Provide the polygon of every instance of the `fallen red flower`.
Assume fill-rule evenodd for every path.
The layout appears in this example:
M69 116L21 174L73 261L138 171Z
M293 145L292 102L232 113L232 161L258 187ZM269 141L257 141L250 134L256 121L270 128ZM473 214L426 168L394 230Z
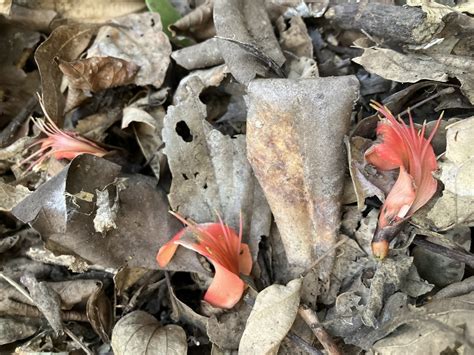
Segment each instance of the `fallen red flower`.
M175 213L171 213L187 226L180 231L168 242L160 248L156 258L160 267L165 267L170 261L174 255L179 245L192 250L207 258L213 264L215 271L215 275L204 297L205 301L216 307L231 309L240 299L245 289L245 284L239 275L249 275L252 268L252 259L248 245L241 242L242 238L241 231L243 226L240 226L240 233L238 234L219 219L220 223L209 223L197 224L187 220Z
M46 115L45 121L37 119L32 119L35 125L46 137L38 140L28 148L41 144L40 149L33 153L19 164L22 165L37 157L38 159L31 163L29 169L40 164L46 159L52 156L57 160L64 159L72 160L79 155L84 154L90 154L102 157L108 152L91 141L73 132L64 131L58 128L54 122Z
M366 160L380 170L391 170L399 168L400 172L396 182L387 196L380 213L377 228L372 243L372 250L375 257L383 258L387 256L389 242L400 230L403 223L430 200L436 191L437 187L437 181L432 174L437 168L436 156L430 144L440 124L441 116L438 120L428 139L424 137L426 128L424 123L420 132L415 128L411 114L409 114L409 127L401 119L397 120L387 108L378 103L373 103L371 106L384 116L377 128L377 136L381 138L381 142L368 149L365 154Z

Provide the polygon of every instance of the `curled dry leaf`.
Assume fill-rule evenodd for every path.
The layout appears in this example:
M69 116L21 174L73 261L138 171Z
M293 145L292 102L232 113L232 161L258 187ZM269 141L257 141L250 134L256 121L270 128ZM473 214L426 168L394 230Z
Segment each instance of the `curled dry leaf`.
M300 301L300 292L302 283L302 279L296 279L291 281L285 286L276 284L268 287L259 293L249 317L239 345L239 354L276 354L278 350L280 343L290 329L297 315L298 308Z
M141 86L152 85L157 88L161 86L164 80L167 69L170 62L171 46L167 36L162 30L162 26L159 14L153 13L143 13L139 14L134 14L112 20L111 23L118 26L105 26L101 28L94 42L87 52L87 57L115 57L132 63L140 68L135 78L134 83Z
M88 299L86 309L87 317L93 329L105 343L110 343L110 331L111 333L113 319L112 306L110 301L106 295L104 289L102 282L96 280L96 287L95 291Z
M90 41L99 29L99 25L75 24L57 27L51 34L37 49L35 53L35 59L41 76L42 92L42 96L46 112L58 126L62 127L62 118L65 102L60 87L62 79L62 73L52 58L59 57L66 61L71 61L76 59L87 47Z
M205 83L197 76L182 79L182 86L177 89L175 99L178 103L174 106L170 106L164 121L163 136L168 163L173 177L171 188L168 196L171 207L174 211L197 222L213 222L216 210L221 215L223 220L234 230L239 230L240 214L242 212L243 230L242 228L243 241L249 245L253 258L256 258L260 236L269 234L270 224L270 211L259 185L246 158L245 138L241 135L233 137L226 136L214 129L206 120L206 108L199 99L199 93L205 88ZM220 73L222 66L214 69ZM210 75L213 82L214 75Z
M403 54L387 48L367 48L361 56L353 59L353 61L363 66L368 72L377 74L383 78L399 82L408 82L413 83L422 80L447 81L449 77L456 77L461 83L461 92L468 98L471 103L474 103L474 75L470 69L474 66L474 61L473 57L441 54L434 54L429 56L418 54Z
M269 76L268 63L264 64L259 59L237 44L250 45L256 47L263 54L274 62L276 66L281 66L285 60L275 35L263 1L247 0L215 0L214 9L214 20L217 34L219 37L231 39L238 43L222 40L219 44L222 55L232 74L240 83L247 84L258 75L264 77Z
M118 321L113 330L112 337L112 349L116 355L140 354L155 353L163 353L171 355L182 355L187 353L187 347L186 334L182 328L173 324L162 326L154 317L147 313L142 311L134 311Z
M60 58L56 58L61 71L68 79L70 88L81 89L87 93L92 92L96 92L110 88L126 85L132 83L139 67L135 64L122 59L110 57L89 57L91 58L82 59L69 62L65 61Z
M32 299L34 300L35 304L42 313L55 332L57 334L61 334L63 330L63 325L61 313L61 299L58 293L45 282L38 282L33 274L28 273L21 277L21 282L26 286Z
M358 94L358 81L353 77L341 77L298 80L277 79L253 81L249 87L250 102L247 126L247 146L249 160L264 191L275 218L293 275L297 275L307 269L315 259L326 253L336 242L340 221L340 210L344 181L345 162L343 137L348 131L353 104ZM334 251L320 263L319 276L327 284L334 258Z
M188 70L211 67L217 65L224 64L224 59L219 49L219 39L211 38L201 43L180 49L173 52L171 56L176 62L179 65Z
M168 213L169 209L165 194L156 188L155 179L136 174L128 177L125 183L126 187L120 194L120 206L116 220L117 228L109 231L106 238L95 231L93 222L95 203L80 199L74 196L82 191L95 195L97 189L103 190L107 185L112 186L115 179L120 177L120 166L103 159L88 155L83 155L76 158L57 175L42 185L15 208L13 214L25 223L30 223L45 239L48 247L54 249L54 243L62 247L57 252L64 255L65 251L73 255L78 255L88 262L107 268L117 268L126 264L132 267L144 267L156 269L155 256L160 246L179 230L179 223ZM179 250L175 257L177 263L186 264L186 270L205 273L194 253ZM178 265L176 269L181 270Z
M169 26L170 29L173 35L182 34L195 38L198 42L209 38L215 36L215 30L212 17L214 4L214 0L205 0L196 8Z

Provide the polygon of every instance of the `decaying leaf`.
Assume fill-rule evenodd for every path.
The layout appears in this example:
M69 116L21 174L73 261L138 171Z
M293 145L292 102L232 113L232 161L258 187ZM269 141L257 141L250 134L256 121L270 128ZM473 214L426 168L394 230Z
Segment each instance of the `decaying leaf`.
M438 199L433 207L427 214L427 218L432 221L435 226L440 229L446 229L451 228L456 225L472 226L474 222L474 185L472 182L472 177L474 173L474 149L471 143L472 137L474 133L474 116L452 124L447 127L447 137L446 158L440 162L441 172L440 179L444 185L444 189L442 197Z
M420 308L405 309L395 315L393 319L376 331L378 335L394 332L373 345L373 350L380 353L392 355L408 352L418 354L440 354L448 351L468 354L474 351L474 343L472 342L474 311L473 299L474 295L472 292L463 296L438 300L432 302Z
M163 33L159 14L153 13L142 13L140 14L133 14L110 21L118 26L104 26L99 32L94 42L87 52L87 57L113 57L121 59L134 64L140 68L134 79L135 84L143 86L148 85L152 85L158 88L162 85L170 61L171 45L166 34Z
M114 353L118 355L139 354L143 354L157 352L173 355L181 355L187 353L187 346L186 335L183 329L177 325L170 324L162 327L154 317L147 313L142 311L134 311L118 321L113 330L112 337L112 346Z
M113 201L110 200L108 186L103 190L97 189L96 188L95 195L97 199L96 203L97 207L94 218L93 222L95 231L100 233L104 235L109 231L118 227L115 222L119 208L120 192L126 188L125 181L127 180L123 178L121 179L117 179L111 184L115 189L115 196Z
M283 17L280 17L277 22L277 26L280 33L280 37L279 41L283 50L288 51L299 57L313 58L313 47L306 25L300 16L295 16L290 19L290 26L287 28Z
M81 89L87 93L92 92L97 92L102 90L132 83L135 75L140 68L135 64L118 58L108 57L89 57L91 58L81 59L70 62L65 61L57 57L58 64L61 71L68 79L70 88Z
M93 222L95 203L81 200L72 200L71 196L82 191L94 194L97 189L103 189L119 178L120 166L102 159L89 155L82 155L75 159L57 175L49 180L24 200L14 209L13 214L21 220L32 225L47 242L49 247L54 249L54 244L61 246L59 253L64 254L66 250L71 254L80 256L90 263L100 265L107 268L117 268L126 264L132 267L146 267L152 269L156 269L155 258L158 248L179 230L179 224L168 212L169 207L164 193L156 189L154 179L136 174L128 177L125 188L120 192L120 206L116 220L117 229L110 230L105 238L95 231ZM173 268L180 270L179 265L186 265L186 270L205 273L194 253L180 250L175 257L176 263Z
M275 218L293 275L297 275L307 269L314 260L327 252L336 242L340 221L340 208L343 189L345 164L343 136L348 132L352 107L358 93L358 81L353 77L335 77L302 80L270 79L253 81L249 87L250 106L248 114L247 131L248 156L257 177L262 186ZM327 284L334 258L334 251L321 262L319 277Z
M36 333L40 326L39 322L35 322L30 319L18 319L14 318L0 317L0 345L3 345L11 343L27 338Z
M381 76L386 79L401 82L409 82L413 83L422 80L432 80L444 82L450 77L456 77L461 83L461 90L471 103L474 103L474 76L470 68L474 67L474 62L473 58L466 56L462 56L439 54L434 54L429 56L418 54L403 54L387 48L367 48L361 57L354 58L353 61L361 65L368 71Z
M302 283L302 279L296 279L291 281L285 286L276 284L268 287L259 293L249 317L239 345L239 354L276 354L278 350L280 343L290 329L296 317L300 300L300 291Z
M42 96L45 108L48 114L57 125L62 127L62 118L65 102L60 87L62 78L62 74L58 66L52 59L58 57L66 61L73 61L86 49L93 36L97 33L99 26L95 25L79 24L59 26L51 34L37 49L35 53L35 59L41 76L42 90Z
M31 193L25 186L19 185L14 186L4 183L0 181L0 211L4 211L8 212L12 210L15 206Z
M272 28L271 23L264 5L264 1L246 0L242 1L236 0L215 0L214 9L214 19L217 36L239 42L237 43L223 40L219 44L222 55L232 74L240 83L247 84L258 75L264 77L269 75L270 61L278 67L284 63L285 59L282 53ZM266 63L262 63L262 58L259 59L244 49L239 44L254 46L265 56L269 58Z
M170 106L164 121L163 136L168 163L173 177L171 188L168 196L171 207L174 211L197 222L203 223L215 220L215 210L219 213L227 224L235 230L239 230L240 216L242 212L243 230L243 240L249 244L253 257L256 257L260 236L269 234L270 222L270 212L260 187L247 160L244 137L240 135L231 138L214 129L206 120L206 108L199 99L198 95L206 85L196 75L185 82L184 88L177 90L177 95L181 92L179 102L174 106Z

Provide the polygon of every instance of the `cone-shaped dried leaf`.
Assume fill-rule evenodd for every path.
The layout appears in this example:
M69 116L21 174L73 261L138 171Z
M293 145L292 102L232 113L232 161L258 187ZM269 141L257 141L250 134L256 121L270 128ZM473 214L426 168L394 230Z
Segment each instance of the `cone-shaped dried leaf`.
M349 127L352 106L358 95L358 82L353 76L299 80L279 79L253 81L249 87L250 102L247 133L247 146L249 159L268 200L280 232L289 263L294 267L294 273L299 273L336 243L340 221L340 201L343 188L346 163L343 138ZM331 271L333 257L329 256L321 266L320 277L327 280L328 276Z

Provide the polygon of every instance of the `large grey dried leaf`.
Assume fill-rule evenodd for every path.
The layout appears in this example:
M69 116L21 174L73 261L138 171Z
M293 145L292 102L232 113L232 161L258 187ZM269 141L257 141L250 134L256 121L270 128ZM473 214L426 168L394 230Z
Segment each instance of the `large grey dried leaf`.
M249 87L249 107L247 127L247 146L249 159L270 205L277 224L290 266L294 275L305 271L316 258L326 253L336 242L340 221L340 210L344 181L345 162L343 138L349 128L352 106L358 95L358 81L353 77L338 77L298 80L277 79L253 81ZM327 283L334 258L334 251L319 264L319 277Z
M120 166L103 159L88 155L82 155L75 159L57 175L48 181L32 194L25 199L14 209L13 214L25 223L30 223L43 236L50 248L54 244L61 246L61 254L68 253L79 256L90 263L100 265L107 268L117 268L126 264L132 267L144 267L152 269L157 268L155 258L159 247L169 240L179 229L179 224L168 212L169 207L164 193L157 189L154 179L136 174L127 177L125 189L120 192L120 205L116 221L117 229L110 230L105 237L95 231L93 222L95 203L76 197L82 192L95 195L97 189L103 190L106 186L111 185L119 176ZM174 259L178 262L186 259L187 269L197 272L204 272L194 253L179 249ZM179 270L179 263L174 267Z
M163 327L154 317L147 313L142 311L134 311L118 321L113 330L112 337L112 349L116 355L141 354L161 353L172 355L183 355L187 353L187 346L186 335L183 329L177 325L170 324Z
M474 352L474 345L472 341L472 336L474 332L474 292L463 296L433 301L425 306L414 309L408 309L396 315L393 320L375 332L379 334L393 332L396 328L397 331L374 344L373 350L382 354L397 354L410 352L416 354L439 354L449 351L467 354Z
M0 211L9 212L19 203L26 197L32 193L25 187L21 185L11 186L13 185L6 184L0 181Z
M461 90L471 103L474 103L474 75L470 69L474 66L474 61L473 57L463 56L435 54L430 56L413 54L403 54L387 48L367 48L361 56L353 59L353 61L361 65L370 73L374 73L387 79L399 82L408 82L413 83L422 80L432 80L444 82L451 77L457 78L461 83Z
M138 85L152 85L158 88L162 85L170 61L171 45L166 35L162 30L162 26L159 14L155 13L143 13L139 14L134 14L112 20L111 23L119 25L117 26L104 26L99 32L87 55L88 58L106 56L119 58L132 63L140 67L134 81Z
M15 342L29 337L35 333L39 328L41 324L34 322L30 319L18 319L2 317L0 320L0 345L3 345Z
M215 0L214 9L214 20L217 36L231 39L247 45L251 45L257 48L277 66L280 67L285 61L283 54L277 41L269 18L263 0ZM269 75L268 62L264 64L263 62L237 44L221 40L220 47L221 53L233 76L241 83L247 84L257 76L261 76L265 77Z
M244 240L250 243L250 249L255 259L257 253L260 236L269 234L271 219L270 211L259 185L246 158L245 138L241 136L232 137L226 136L214 129L206 120L206 108L199 99L198 95L205 85L196 76L193 81L199 82L198 91L192 90L196 87L189 81L186 86L191 89L177 105L169 107L164 123L163 136L168 163L173 177L171 188L168 197L173 210L200 223L208 222L216 220L216 210L227 224L238 231L240 214L242 212Z
M259 293L255 301L255 304L249 317L239 345L239 354L276 354L278 350L280 343L289 331L296 317L300 301L300 291L302 284L302 279L296 279L291 281L285 286L276 284L268 287Z
M97 33L99 26L95 25L79 24L59 26L51 34L37 49L35 53L35 59L41 76L42 92L44 105L45 109L50 117L61 126L65 101L60 88L62 78L62 74L58 66L52 59L58 57L66 61L71 61L76 59L87 47L93 36Z

